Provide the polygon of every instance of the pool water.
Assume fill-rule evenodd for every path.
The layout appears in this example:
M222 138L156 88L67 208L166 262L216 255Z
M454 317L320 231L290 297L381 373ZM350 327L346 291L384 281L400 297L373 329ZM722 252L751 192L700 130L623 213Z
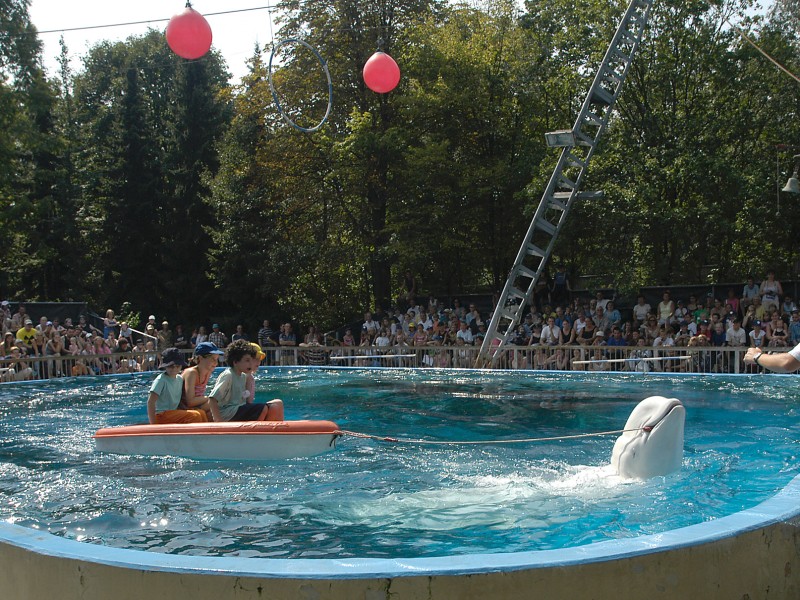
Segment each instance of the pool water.
M334 451L317 457L265 463L197 461L170 457L117 456L95 452L92 436L97 428L146 421L145 401L154 373L112 378L81 378L0 386L0 519L84 542L175 554L288 558L415 557L553 549L655 533L713 519L753 506L775 494L798 473L800 378L776 376L692 376L677 378L643 375L437 370L305 369L262 369L257 380L257 399L283 398L288 419L330 419L346 430L378 435L448 441L491 441L560 436L622 429L635 404L650 394L678 398L686 405L685 456L680 472L646 481L624 481L610 473L608 465L616 435L515 444L423 445L343 437Z

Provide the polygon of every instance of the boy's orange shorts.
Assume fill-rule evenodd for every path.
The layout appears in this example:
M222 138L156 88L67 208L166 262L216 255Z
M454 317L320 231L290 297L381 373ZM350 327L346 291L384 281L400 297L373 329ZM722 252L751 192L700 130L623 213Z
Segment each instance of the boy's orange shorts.
M156 414L156 423L159 424L197 423L204 422L209 422L205 411L190 409L188 410L168 410Z

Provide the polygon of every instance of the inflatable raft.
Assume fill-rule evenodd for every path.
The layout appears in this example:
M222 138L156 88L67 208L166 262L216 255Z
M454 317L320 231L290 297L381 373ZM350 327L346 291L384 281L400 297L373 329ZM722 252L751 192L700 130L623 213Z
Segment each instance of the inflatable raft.
M340 436L338 425L329 421L301 421L271 421L217 422L186 424L136 425L99 429L94 436L97 450L110 453L155 456L167 455L199 459L224 460L277 460L313 456L334 449L336 438Z

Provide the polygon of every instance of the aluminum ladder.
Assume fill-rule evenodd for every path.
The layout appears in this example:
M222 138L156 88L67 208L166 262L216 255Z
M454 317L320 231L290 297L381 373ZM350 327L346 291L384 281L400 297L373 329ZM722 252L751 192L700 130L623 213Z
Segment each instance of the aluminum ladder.
M642 38L653 0L632 0L626 10L596 74L572 129L545 133L548 146L562 148L561 154L540 202L536 210L494 311L475 364L477 368L494 366L499 356L498 349L503 346L521 321L525 307L531 302L537 283L545 268L559 232L563 226L572 205L578 199L593 199L602 195L596 192L581 192L580 188L587 171L590 160L607 125L629 69Z

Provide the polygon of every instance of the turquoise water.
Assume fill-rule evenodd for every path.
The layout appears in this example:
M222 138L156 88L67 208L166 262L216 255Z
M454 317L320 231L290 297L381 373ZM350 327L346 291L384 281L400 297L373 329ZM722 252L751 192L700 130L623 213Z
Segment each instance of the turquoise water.
M84 542L178 554L293 558L410 557L552 549L659 532L712 519L750 507L773 495L798 473L800 379L791 376L687 377L565 373L493 373L449 370L285 369L260 371L257 390L258 399L283 398L288 419L331 419L344 429L377 435L442 440L501 440L568 435L621 429L636 403L651 394L678 398L686 405L685 457L681 472L643 482L622 481L607 470L615 436L514 444L423 446L343 437L335 451L313 458L267 463L228 463L182 459L107 455L95 452L92 436L96 428L146 421L145 398L154 373L116 378L85 378L0 386L0 519Z

